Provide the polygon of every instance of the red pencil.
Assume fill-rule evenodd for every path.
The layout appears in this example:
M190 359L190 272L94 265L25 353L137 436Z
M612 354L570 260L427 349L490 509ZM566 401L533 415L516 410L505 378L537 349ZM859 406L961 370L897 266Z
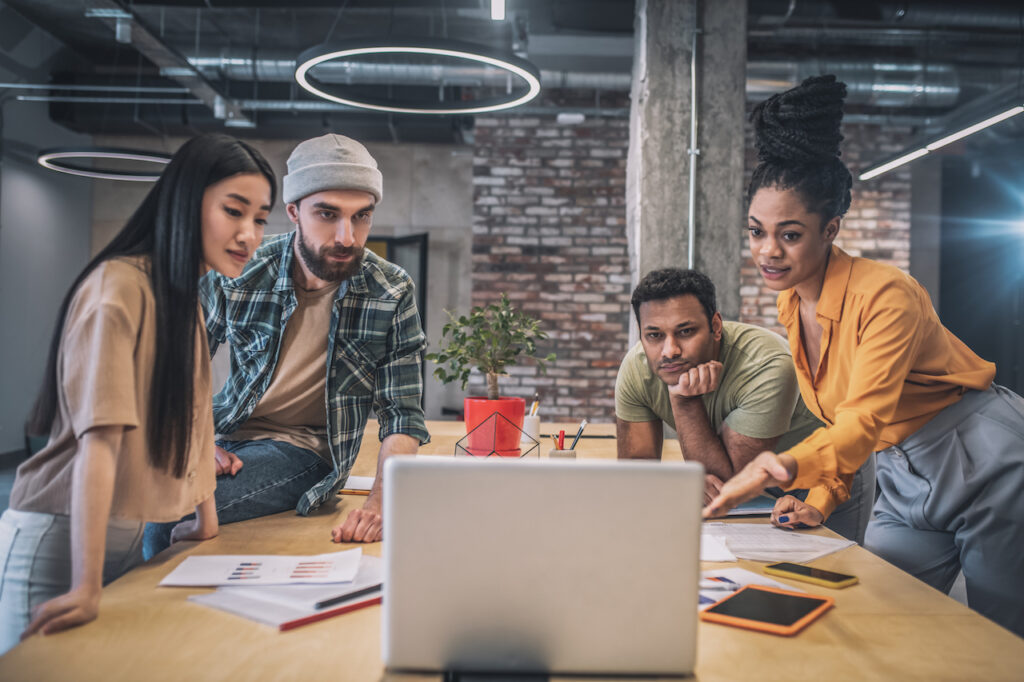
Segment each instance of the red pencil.
M559 430L558 447L559 450L564 450L565 430Z

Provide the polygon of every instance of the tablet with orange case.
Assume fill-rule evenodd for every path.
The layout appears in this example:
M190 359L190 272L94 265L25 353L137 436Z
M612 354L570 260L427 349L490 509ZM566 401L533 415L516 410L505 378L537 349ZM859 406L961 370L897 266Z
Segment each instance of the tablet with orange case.
M721 600L699 614L702 620L741 627L781 635L794 635L834 605L834 598L754 585L748 585Z

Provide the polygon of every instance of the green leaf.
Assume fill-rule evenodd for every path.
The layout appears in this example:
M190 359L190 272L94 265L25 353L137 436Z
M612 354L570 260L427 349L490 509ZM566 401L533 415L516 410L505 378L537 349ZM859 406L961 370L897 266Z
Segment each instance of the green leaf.
M548 334L540 329L540 322L527 314L515 309L507 295L503 293L498 301L471 308L470 314L457 316L453 311L444 310L449 320L443 327L440 352L428 354L427 359L440 365L447 365L448 371L437 368L434 375L446 383L460 379L464 390L469 380L472 368L477 368L483 373L505 374L505 367L519 364L524 359L534 359L542 373L546 372L545 363L555 361L555 353L550 353L543 357L537 357L537 342L549 339Z

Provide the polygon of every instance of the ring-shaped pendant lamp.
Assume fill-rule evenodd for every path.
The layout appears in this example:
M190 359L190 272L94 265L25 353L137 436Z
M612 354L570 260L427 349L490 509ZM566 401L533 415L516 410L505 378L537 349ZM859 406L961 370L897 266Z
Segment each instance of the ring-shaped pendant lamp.
M483 46L454 40L416 39L382 39L348 41L342 44L323 44L304 51L299 57L295 77L299 85L311 93L324 99L354 107L378 111L396 113L446 115L473 114L503 110L519 106L535 98L540 93L540 78L538 69L527 60L493 51ZM479 99L472 102L458 101L447 103L441 102L427 106L417 106L412 103L395 104L394 100L345 96L345 86L322 83L309 74L310 70L322 63L338 59L383 54L428 55L460 59L501 69L525 82L527 92L520 96ZM340 94L327 93L325 87L335 88Z
M166 165L171 159L170 155L142 150L102 147L65 147L41 150L36 160L40 165L54 171L91 178L145 182L154 182L160 177L160 173L94 168L68 163L67 159L112 159L138 161Z

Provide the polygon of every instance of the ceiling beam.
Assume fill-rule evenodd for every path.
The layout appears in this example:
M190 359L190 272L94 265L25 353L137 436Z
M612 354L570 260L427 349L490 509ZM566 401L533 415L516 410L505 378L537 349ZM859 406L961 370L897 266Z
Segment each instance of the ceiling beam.
M236 102L224 96L183 56L153 33L138 20L135 15L118 0L89 0L86 16L100 20L113 30L118 41L129 43L161 70L161 74L178 82L209 108L217 119L225 120L225 125L231 127L254 127L253 121L245 115Z

